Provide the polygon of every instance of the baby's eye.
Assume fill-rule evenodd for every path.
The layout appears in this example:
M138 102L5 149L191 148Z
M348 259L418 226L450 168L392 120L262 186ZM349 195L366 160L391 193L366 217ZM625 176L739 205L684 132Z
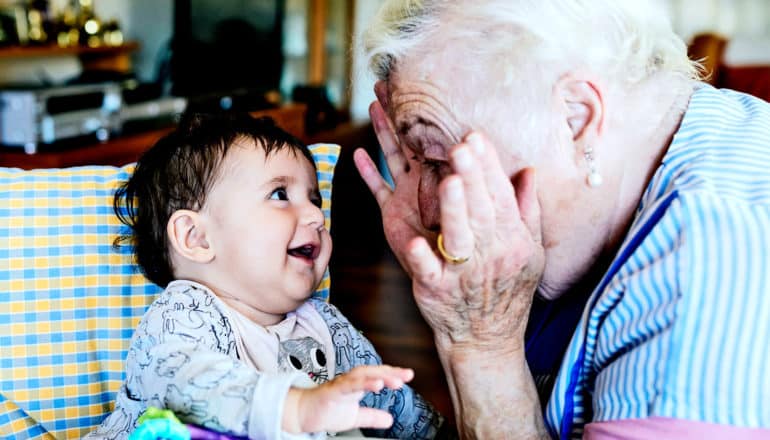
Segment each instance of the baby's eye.
M269 199L274 200L278 200L287 201L288 199L288 195L285 187L280 187L275 189L271 192Z

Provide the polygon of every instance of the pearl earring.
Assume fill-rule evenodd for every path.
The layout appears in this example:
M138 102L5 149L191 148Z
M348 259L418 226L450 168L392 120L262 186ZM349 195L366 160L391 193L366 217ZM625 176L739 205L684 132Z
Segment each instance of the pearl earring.
M587 177L587 182L591 188L595 188L601 185L603 181L602 177L597 170L593 154L593 150L590 146L585 149L584 156L589 169L589 173Z

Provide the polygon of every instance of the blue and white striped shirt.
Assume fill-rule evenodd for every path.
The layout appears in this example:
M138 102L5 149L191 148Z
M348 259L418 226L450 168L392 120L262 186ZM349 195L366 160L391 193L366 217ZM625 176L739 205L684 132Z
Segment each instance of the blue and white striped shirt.
M746 427L770 427L770 206L770 104L748 95L704 85L697 88L671 145L644 194L629 233L607 274L590 298L565 356L545 414L550 435L564 438L581 437L585 423L657 416Z

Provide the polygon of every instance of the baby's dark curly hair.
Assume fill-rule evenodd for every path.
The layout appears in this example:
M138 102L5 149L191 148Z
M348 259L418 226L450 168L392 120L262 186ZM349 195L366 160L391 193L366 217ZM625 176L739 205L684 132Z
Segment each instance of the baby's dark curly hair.
M280 128L269 118L255 118L246 113L225 113L211 114L191 113L183 116L176 129L161 139L138 160L134 173L115 193L113 204L114 211L120 221L132 229L129 234L119 236L115 241L115 246L128 243L134 246L135 259L145 276L155 284L164 287L174 279L168 244L167 223L174 212L181 209L197 211L204 206L208 192L219 177L220 166L232 145L239 140L251 140L269 156L274 152L287 148L306 157L315 168L311 153L300 141Z

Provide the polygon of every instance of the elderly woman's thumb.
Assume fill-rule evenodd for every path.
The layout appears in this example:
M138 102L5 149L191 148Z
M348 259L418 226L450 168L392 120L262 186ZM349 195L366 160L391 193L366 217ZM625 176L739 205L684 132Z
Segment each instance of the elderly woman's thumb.
M512 178L512 183L514 187L519 208L521 218L537 242L541 242L541 229L540 206L538 198L536 182L536 174L534 168L529 167L521 170Z

